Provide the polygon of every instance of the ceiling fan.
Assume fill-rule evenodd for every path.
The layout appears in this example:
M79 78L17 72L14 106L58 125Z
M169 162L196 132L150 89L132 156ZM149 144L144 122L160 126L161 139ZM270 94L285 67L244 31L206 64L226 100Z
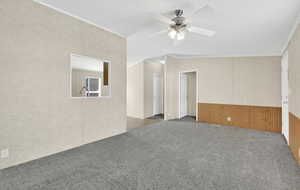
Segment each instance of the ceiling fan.
M171 39L182 40L186 37L185 36L186 32L190 32L200 34L200 35L211 36L215 35L215 31L213 31L206 29L201 28L194 26L190 26L187 22L186 24L186 19L187 18L183 17L183 10L179 9L178 9L174 11L175 15L175 17L170 21L174 22L169 25L169 30L168 34Z
M187 22L187 20L183 15L184 11L181 9L177 9L174 11L175 17L171 19L170 19L162 15L158 15L157 18L160 21L169 25L168 30L165 30L158 33L163 33L167 32L169 37L174 40L182 40L184 39L187 32L195 33L201 35L211 37L215 35L216 33L215 31L209 30L207 29L194 26ZM198 9L197 13L199 11Z

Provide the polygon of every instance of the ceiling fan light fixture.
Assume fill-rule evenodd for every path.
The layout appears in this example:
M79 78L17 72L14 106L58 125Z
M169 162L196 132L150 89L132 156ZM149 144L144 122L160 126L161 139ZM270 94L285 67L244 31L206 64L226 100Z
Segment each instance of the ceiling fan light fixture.
M177 32L176 39L179 40L179 41L184 39L185 37L185 33L183 32Z
M183 10L181 9L179 9L174 11L175 17L171 19L171 21L170 22L169 18L162 15L160 15L159 20L163 22L168 24L169 26L168 30L164 30L161 32L166 33L168 33L168 37L169 35L170 39L180 41L180 40L184 40L188 32L189 33L193 33L198 34L204 36L211 37L215 35L216 33L215 31L206 29L207 28L202 28L195 26L191 26L191 23L186 21L186 19L183 15ZM204 6L200 8L201 9L207 6L207 5ZM198 9L195 13L196 13L200 10Z
M169 33L168 34L171 39L175 39L177 35L177 33L174 29L170 29Z
M185 37L185 31L178 31L174 29L170 29L168 35L170 38L174 40L175 39L179 41L184 39Z

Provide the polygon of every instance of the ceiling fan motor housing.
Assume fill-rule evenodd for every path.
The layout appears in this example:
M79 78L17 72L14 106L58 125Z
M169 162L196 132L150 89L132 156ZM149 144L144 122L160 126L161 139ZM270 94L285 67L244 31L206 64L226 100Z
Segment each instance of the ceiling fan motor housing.
M175 25L170 25L170 28L178 32L183 31L186 29L187 25L185 24L180 24L182 25L173 24Z
M178 25L183 25L185 20L185 17L181 16L183 15L183 10L179 9L178 9L174 11L176 17L171 20L176 24L174 25L180 26Z
M174 12L177 17L181 17L183 14L183 10L179 9L175 10Z

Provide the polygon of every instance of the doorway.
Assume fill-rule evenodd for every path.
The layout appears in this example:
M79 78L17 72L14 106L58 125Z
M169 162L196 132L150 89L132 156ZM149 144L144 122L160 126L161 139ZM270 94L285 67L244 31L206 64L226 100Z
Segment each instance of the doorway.
M157 119L163 119L163 100L162 91L163 93L162 84L162 78L161 73L153 73L153 116L150 118Z
M179 77L180 81L179 96L179 119L184 120L196 120L197 112L197 73L196 71L192 71L190 72L181 72Z

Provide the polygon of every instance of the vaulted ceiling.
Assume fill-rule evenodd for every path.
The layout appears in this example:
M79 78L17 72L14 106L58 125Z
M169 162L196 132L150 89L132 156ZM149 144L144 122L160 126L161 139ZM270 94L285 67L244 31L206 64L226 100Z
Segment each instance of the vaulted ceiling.
M294 0L188 0L108 0L36 0L93 23L108 30L127 38L128 50L128 64L139 62L147 58L156 57L169 54L208 56L232 56L265 55L280 55L288 39L290 33L300 11L300 0ZM216 31L216 35L212 37L207 37L190 33L188 33L185 40L175 44L166 33L160 34L155 33L167 28L169 26L157 20L157 15L162 14L171 18L170 12L178 8L183 9L186 15L190 15L206 3L208 3L208 6L198 11L190 20L192 25L207 28Z

